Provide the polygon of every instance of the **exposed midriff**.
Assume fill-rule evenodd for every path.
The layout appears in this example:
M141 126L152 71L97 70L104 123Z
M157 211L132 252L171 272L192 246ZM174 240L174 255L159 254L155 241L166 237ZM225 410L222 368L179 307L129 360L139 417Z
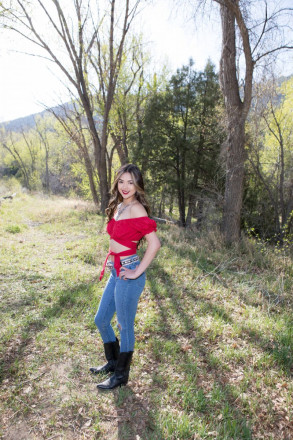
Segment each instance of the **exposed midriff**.
M138 241L144 236L156 230L156 222L145 215L144 217L131 218L127 219L116 220L113 218L107 223L107 231L110 236L110 248L105 260L103 266L100 276L100 281L103 277L108 257L113 261L117 276L119 276L121 264L120 257L130 257L136 253L137 245Z
M129 248L125 246L120 244L116 241L112 239L110 239L109 250L114 252L115 253L119 253L124 251L129 250ZM113 263L114 260L114 255L110 255L109 258ZM134 254L133 254L129 256L136 255ZM133 241L136 243L137 243L137 241Z

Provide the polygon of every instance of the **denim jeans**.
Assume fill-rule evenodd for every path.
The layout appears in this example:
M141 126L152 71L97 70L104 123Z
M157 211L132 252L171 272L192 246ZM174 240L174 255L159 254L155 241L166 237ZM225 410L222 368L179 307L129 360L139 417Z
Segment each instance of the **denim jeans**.
M100 333L104 343L113 342L116 340L115 334L111 324L111 321L116 310L118 323L118 327L120 334L120 352L126 352L133 351L135 342L134 329L134 323L138 302L145 285L146 278L144 273L134 280L129 279L125 280L117 277L116 270L112 268L111 273L103 293L95 319L95 323ZM137 261L124 266L130 269L134 269L141 263Z

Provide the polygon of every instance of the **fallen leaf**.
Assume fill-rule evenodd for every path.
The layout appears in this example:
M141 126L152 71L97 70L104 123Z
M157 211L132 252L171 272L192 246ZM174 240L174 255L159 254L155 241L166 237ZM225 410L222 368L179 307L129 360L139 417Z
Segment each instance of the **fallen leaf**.
M91 424L92 420L90 419L82 426L85 428L87 428L91 426Z

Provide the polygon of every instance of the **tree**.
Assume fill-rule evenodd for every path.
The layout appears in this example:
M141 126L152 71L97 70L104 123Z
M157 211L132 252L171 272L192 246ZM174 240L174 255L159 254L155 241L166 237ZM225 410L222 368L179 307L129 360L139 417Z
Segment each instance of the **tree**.
M53 130L52 125L49 123L53 121L48 121L48 117L44 118L38 117L35 120L35 130L39 138L40 144L43 149L44 149L45 153L45 175L43 181L43 185L45 192L50 193L50 174L49 165L51 144L50 141L50 134Z
M36 47L40 51L33 53L51 60L61 70L84 110L89 128L95 156L95 164L99 178L102 213L107 206L109 197L109 187L107 175L107 146L109 134L109 119L124 51L125 41L138 6L139 0L127 0L123 1L109 0L107 9L102 13L103 5L94 1L74 0L72 9L68 9L58 0L36 0L32 2L20 0L2 2L8 11L8 2L11 7L5 18L5 27L15 32ZM98 124L96 110L98 104L102 122ZM44 17L50 32L44 32ZM54 38L59 43L54 47ZM42 19L37 15L43 13Z
M9 153L5 160L6 164L15 165L18 169L18 175L22 177L22 181L25 187L29 189L36 189L40 181L40 176L39 169L41 161L41 148L38 137L34 130L26 131L23 127L19 133L7 133L3 132L1 138L1 145L4 150Z
M169 194L170 200L176 194L179 212L180 226L190 226L193 205L195 205L198 194L207 186L210 176L215 174L220 147L220 141L217 106L220 98L218 81L212 65L208 63L204 72L195 72L192 60L189 65L178 70L163 90L155 89L147 105L143 122L142 139L142 144L138 143L136 158L150 177L153 197L157 196L160 213L164 211L162 208ZM186 215L187 205L189 208L187 217Z
M249 181L249 193L246 197L245 204L254 199L255 210L258 211L258 218L250 219L250 226L256 227L259 233L267 237L275 237L282 243L283 239L292 229L293 217L293 155L292 151L293 133L292 113L293 97L292 91L293 80L291 79L282 84L281 88L268 87L265 95L263 84L259 85L258 90L262 88L262 92L251 113L249 128L249 146L250 150L249 159L250 166L255 176L256 185ZM264 198L267 203L263 204ZM256 224L252 224L253 220Z
M134 37L130 48L124 56L117 84L117 92L113 104L113 109L110 122L111 130L111 135L121 163L122 164L129 162L129 141L136 129L137 121L137 102L140 98L140 91L143 86L144 80L144 69L148 61L148 57L143 52L141 39Z
M203 72L199 72L198 76L197 97L197 105L195 110L197 113L197 122L198 144L195 150L195 165L189 191L188 209L186 221L187 226L191 225L191 220L194 215L196 204L198 208L197 227L200 228L202 219L203 199L204 192L208 192L210 197L210 190L222 195L221 190L222 173L220 171L220 164L219 160L220 145L223 139L224 132L223 127L219 122L222 113L223 105L220 94L218 76L215 72L215 67L209 60Z
M226 243L238 241L240 237L241 212L243 195L244 165L246 157L245 146L245 125L251 105L253 78L256 66L260 66L262 61L271 57L276 57L281 51L293 49L290 21L293 9L285 6L286 1L279 1L277 5L274 1L260 0L251 0L247 2L236 0L212 0L220 6L220 10L222 33L222 50L220 64L220 82L225 104L227 121L227 137L224 144L226 152L226 176L223 221L223 232ZM200 0L199 4L205 4L205 1ZM239 72L244 71L243 76Z
M95 181L99 178L95 175L95 171L92 149L92 143L88 137L88 127L85 123L84 110L72 99L70 108L68 105L60 105L57 109L53 108L48 109L54 116L68 135L71 141L77 146L79 159L81 163L83 163L88 179L90 189L92 198L95 205L100 204Z

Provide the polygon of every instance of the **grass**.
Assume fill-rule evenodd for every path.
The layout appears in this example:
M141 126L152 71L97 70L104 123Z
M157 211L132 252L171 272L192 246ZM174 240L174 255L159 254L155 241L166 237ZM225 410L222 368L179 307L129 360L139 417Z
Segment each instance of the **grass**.
M159 225L159 235L163 246L148 270L148 281L140 301L136 321L136 346L130 380L127 386L108 393L99 393L96 388L97 379L88 373L88 367L103 362L102 344L93 320L107 277L99 284L98 277L108 244L104 218L97 216L91 205L83 201L18 194L13 201L3 201L0 210L0 276L1 362L0 439L73 439L168 440L215 439L220 440L293 439L292 411L293 331L292 309L293 275L292 255L260 244L247 237L237 247L225 249L218 234L181 230L173 226Z

